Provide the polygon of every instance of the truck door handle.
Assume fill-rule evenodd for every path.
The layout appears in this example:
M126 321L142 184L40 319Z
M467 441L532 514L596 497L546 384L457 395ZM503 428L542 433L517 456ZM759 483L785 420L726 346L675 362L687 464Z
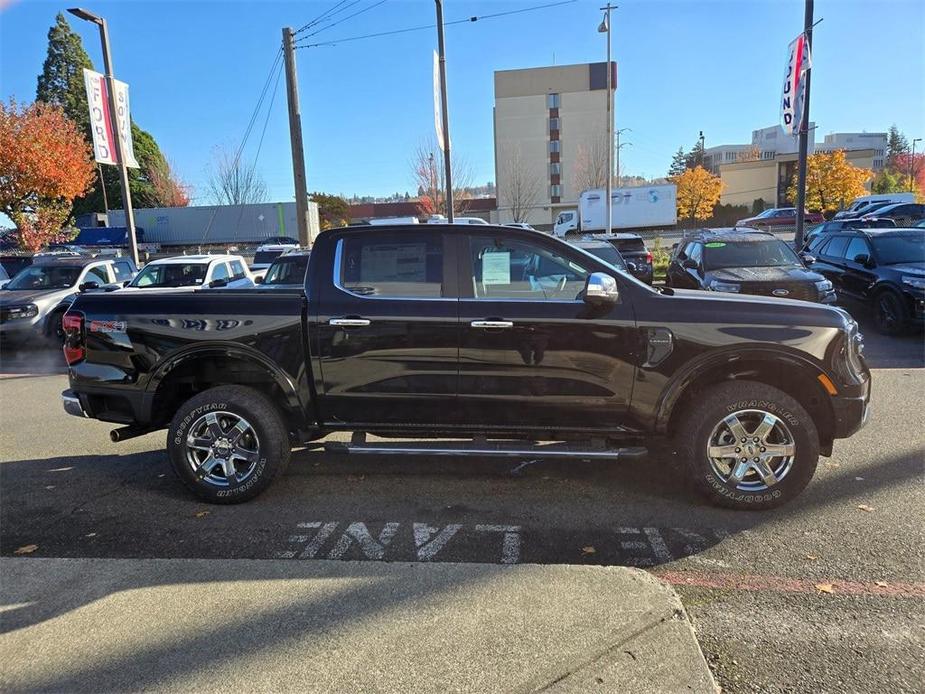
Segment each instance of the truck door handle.
M490 329L504 329L511 328L515 325L511 321L495 320L475 320L470 323L471 327Z
M364 327L370 325L370 320L359 318L333 318L329 320L329 325L343 327Z

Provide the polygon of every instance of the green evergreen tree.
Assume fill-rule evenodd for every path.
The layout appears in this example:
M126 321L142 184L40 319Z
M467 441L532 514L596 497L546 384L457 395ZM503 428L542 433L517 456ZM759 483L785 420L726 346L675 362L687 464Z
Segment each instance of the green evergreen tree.
M896 161L898 156L909 153L910 149L908 141L902 132L900 132L894 123L888 130L887 155L887 159L886 164L887 168L896 169Z
M684 151L680 146L678 150L674 155L668 171L668 176L676 176L681 174L687 169L686 160L687 156Z
M61 106L68 117L79 125L88 143L92 141L83 72L84 68L93 69L93 63L83 47L80 36L73 31L63 14L59 13L54 24L48 32L48 49L42 72L38 77L36 100ZM162 205L149 179L148 172L166 162L154 138L132 120L131 128L135 157L140 165L140 169L129 169L130 188L134 207L154 207ZM101 168L110 209L122 209L123 205L117 167L103 164ZM94 187L85 197L75 200L72 214L79 215L88 212L102 212L104 208L103 194L98 179Z

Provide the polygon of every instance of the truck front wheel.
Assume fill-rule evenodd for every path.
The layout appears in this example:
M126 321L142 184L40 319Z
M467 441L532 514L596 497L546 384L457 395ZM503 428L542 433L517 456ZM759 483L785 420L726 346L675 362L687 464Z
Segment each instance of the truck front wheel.
M229 504L244 502L258 496L287 466L291 451L287 431L278 410L268 398L259 391L244 386L218 386L200 393L183 404L176 413L168 429L167 449L173 469L186 486L197 496L212 503Z
M762 510L776 507L793 499L807 486L816 469L819 453L818 433L810 416L796 400L778 389L761 383L745 381L731 381L712 387L686 406L691 409L683 414L676 440L676 450L689 471L694 486L716 505L743 510Z

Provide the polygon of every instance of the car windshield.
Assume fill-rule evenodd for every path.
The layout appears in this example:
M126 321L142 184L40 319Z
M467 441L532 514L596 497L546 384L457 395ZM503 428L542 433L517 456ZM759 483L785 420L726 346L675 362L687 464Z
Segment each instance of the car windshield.
M602 244L591 246L581 246L582 249L616 268L624 271L627 269L623 259L615 248L608 244Z
M777 208L770 208L755 216L755 218L765 218L773 216L777 212Z
M263 285L303 285L308 261L308 255L301 255L277 260L268 270Z
M925 262L925 232L921 233L912 233L897 235L889 235L871 238L879 263L885 265L908 263L920 263Z
M174 264L155 264L149 265L142 270L129 286L141 288L164 287L197 286L202 284L207 273L208 265L203 263L183 263Z
M81 266L32 265L19 272L4 288L8 290L43 290L62 289L72 287L76 282L82 270Z
M778 239L771 239L764 241L735 242L723 241L708 242L704 245L703 264L705 270L711 270L734 267L765 267L800 264L798 257L784 242Z

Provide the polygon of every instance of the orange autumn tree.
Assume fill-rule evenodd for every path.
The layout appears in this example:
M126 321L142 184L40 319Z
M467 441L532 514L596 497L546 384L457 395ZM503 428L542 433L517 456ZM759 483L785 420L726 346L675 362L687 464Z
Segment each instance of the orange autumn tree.
M0 102L0 210L17 225L19 245L26 250L36 251L49 244L67 240L69 234L63 228L70 214L73 200L88 193L95 178L90 148L76 124L67 118L61 108L38 102L22 107L12 99L7 103Z
M723 187L720 177L713 175L698 164L695 168L686 170L681 174L669 177L669 181L677 185L677 214L680 219L690 221L708 219L713 215L713 211L720 199Z
M845 207L855 198L868 194L865 184L872 178L874 172L853 165L846 157L845 152L840 149L830 152L819 152L807 156L806 193L805 204L807 209L811 211L832 212ZM788 189L788 198L792 201L796 201L798 192L797 188L798 178L794 173Z

